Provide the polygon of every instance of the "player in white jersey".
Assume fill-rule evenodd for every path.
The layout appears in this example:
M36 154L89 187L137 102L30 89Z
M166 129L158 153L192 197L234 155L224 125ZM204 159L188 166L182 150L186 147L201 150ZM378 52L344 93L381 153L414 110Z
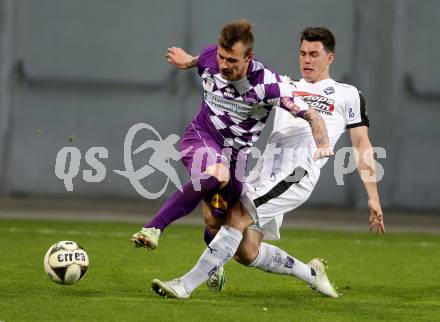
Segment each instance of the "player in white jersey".
M182 277L169 282L153 281L152 285L158 294L181 298L187 298L191 292L233 256L242 264L269 272L294 276L306 282L325 295L333 297L338 296L328 280L322 263L315 259L306 264L297 259L275 246L261 242L263 238L270 239L279 239L279 229L285 212L296 208L308 199L319 177L321 167L325 164L326 160L313 161L312 156L316 147L309 131L301 120L293 119L278 109L275 120L274 129L269 139L268 147L254 170L259 175L246 183L247 189L241 199L241 203L237 203L228 214L223 225L194 268ZM363 158L359 158L358 169L361 174L366 170L370 175L375 173L372 148L368 135L369 124L362 95L354 86L338 83L330 78L329 68L334 59L335 40L333 34L327 28L306 28L301 35L300 64L303 80L292 82L295 87L295 95L302 96L303 100L320 113L327 124L331 147L348 127L353 146ZM370 229L380 233L384 232L383 216L376 183L361 176L368 195L368 204L370 211ZM273 153L275 149L279 149L280 153Z
M308 199L316 184L320 174L320 169L324 166L328 159L317 161L312 160L311 154L316 148L307 125L278 109L275 116L273 131L269 137L266 149L253 171L259 175L249 180L246 185L247 192L241 197L241 201L254 220L256 229L260 229L266 239L279 239L279 227L282 221L282 215L296 208ZM330 144L333 148L342 134L348 129L354 129L358 127L368 127L369 123L362 94L353 86L337 82L329 78L314 82L309 82L303 78L297 81L285 79L295 86L294 94L302 98L310 106L319 112L326 123L328 131Z

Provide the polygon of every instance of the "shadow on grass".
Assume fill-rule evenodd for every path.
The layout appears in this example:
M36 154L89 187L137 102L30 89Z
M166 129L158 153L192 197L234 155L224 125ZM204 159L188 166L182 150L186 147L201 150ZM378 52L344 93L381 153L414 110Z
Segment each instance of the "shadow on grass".
M65 289L61 289L55 293L60 296L76 298L80 297L85 298L85 297L94 298L99 297L108 296L108 292L101 291L95 290L85 290L75 289L70 287L68 288L66 287ZM51 292L52 294L56 292Z

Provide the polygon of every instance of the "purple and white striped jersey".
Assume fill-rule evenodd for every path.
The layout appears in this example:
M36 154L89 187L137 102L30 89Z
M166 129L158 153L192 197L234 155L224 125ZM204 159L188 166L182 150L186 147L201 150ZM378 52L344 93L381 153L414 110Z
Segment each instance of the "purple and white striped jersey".
M296 116L302 117L308 106L298 97L294 98L292 85L282 81L279 75L256 60L250 62L246 77L236 81L230 81L223 78L220 73L217 61L217 46L211 45L203 50L197 61L198 73L202 79L204 92L200 111L193 121L202 126L207 125L211 132L222 145L238 150L251 147L258 139L273 106L279 106L287 110Z

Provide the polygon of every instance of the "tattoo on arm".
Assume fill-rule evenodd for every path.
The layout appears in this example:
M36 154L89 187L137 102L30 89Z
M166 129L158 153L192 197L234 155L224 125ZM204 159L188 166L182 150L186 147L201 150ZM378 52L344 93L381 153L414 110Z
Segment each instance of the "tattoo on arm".
M192 57L191 60L190 60L186 63L186 67L189 68L196 67L197 65L197 61L199 56L195 56L197 57Z
M329 147L329 140L328 135L327 128L324 121L320 115L312 107L304 113L304 118L310 125L315 142L318 148L323 147Z

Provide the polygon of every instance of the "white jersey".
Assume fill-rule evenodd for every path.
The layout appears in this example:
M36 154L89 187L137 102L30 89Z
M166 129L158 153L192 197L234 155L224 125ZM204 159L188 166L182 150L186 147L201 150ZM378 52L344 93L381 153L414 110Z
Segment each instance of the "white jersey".
M296 208L306 201L312 192L318 180L321 167L326 163L328 159L313 161L313 154L316 150L316 145L312 135L310 125L304 120L293 117L283 110L277 108L274 122L274 126L265 151L250 174L246 183L245 191L240 200L254 220L253 228L262 232L265 239L279 239L279 228L285 213ZM294 87L294 95L300 97L311 107L318 111L326 123L331 146L333 147L345 129L360 126L369 126L364 100L361 93L353 86L337 82L331 79L327 79L316 83L309 83L302 79L296 82L286 78Z
M294 92L295 96L301 97L308 105L318 111L326 124L328 132L330 144L333 148L345 129L363 125L369 126L369 122L366 111L364 98L359 90L355 86L337 82L332 79L327 79L314 83L309 83L303 79L296 81L289 81L295 88ZM318 165L320 168L327 162L327 158L317 162L312 160L313 153L316 149L316 145L312 136L310 125L303 119L295 118L283 110L277 108L275 117L273 129L268 142L282 148L293 148L296 153L291 151L282 151L284 165L287 163L301 166L307 170L311 170L312 166ZM303 153L305 149L308 153ZM290 79L284 78L285 81Z

